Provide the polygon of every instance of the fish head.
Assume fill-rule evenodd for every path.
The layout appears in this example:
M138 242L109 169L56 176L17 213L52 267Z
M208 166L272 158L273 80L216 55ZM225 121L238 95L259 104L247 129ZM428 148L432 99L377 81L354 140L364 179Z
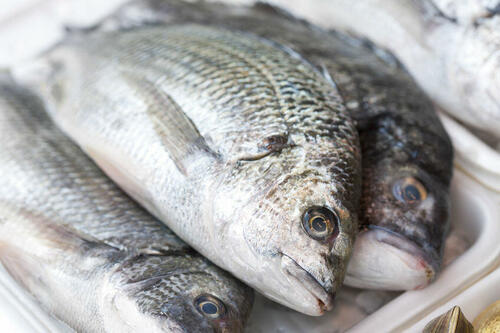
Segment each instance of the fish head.
M336 172L344 168L343 163L349 163L349 159L340 159L335 163L328 159L327 150L321 150L321 156L317 158L318 148L311 148L307 141L273 155L257 160L244 162L235 167L229 179L237 179L238 186L219 186L215 196L214 212L218 227L216 233L226 258L239 264L239 268L232 271L241 279L269 298L298 311L311 315L320 315L331 308L336 291L342 283L357 228L357 210L352 202L356 180L349 178L344 183Z
M183 254L172 254L167 260L162 256L138 257L123 265L111 277L112 286L104 299L104 315L105 327L111 331L137 331L160 332L241 332L250 313L253 301L253 291L223 271L212 265L204 258Z
M431 173L415 164L399 163L393 160L389 163L383 162L375 166L370 166L371 171L364 173L366 182L371 185L364 188L361 207L365 226L356 239L352 260L349 264L346 281L350 285L359 287L395 290L406 290L423 288L434 279L440 268L450 213L449 190L449 176L440 177L438 173ZM447 158L441 164L447 164Z

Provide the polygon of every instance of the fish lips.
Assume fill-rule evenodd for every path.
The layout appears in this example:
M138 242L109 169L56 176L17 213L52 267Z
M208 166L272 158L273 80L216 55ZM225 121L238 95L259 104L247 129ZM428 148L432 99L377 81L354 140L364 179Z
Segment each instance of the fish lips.
M308 294L306 297L314 303L314 300L316 304L312 307L304 308L303 313L314 316L318 316L329 310L333 307L333 301L335 297L334 293L329 293L315 277L310 273L298 264L294 259L287 255L282 253L281 262L281 267L283 271L289 278L302 286Z
M393 231L375 226L358 234L354 247L353 254L347 268L345 284L353 287L386 290L410 290L423 288L433 280L439 268L439 263L432 259L430 255L426 253L424 249L411 240Z

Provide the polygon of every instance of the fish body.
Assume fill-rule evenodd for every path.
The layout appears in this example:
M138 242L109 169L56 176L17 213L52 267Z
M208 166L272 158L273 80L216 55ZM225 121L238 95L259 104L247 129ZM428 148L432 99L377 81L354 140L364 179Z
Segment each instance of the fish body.
M500 30L499 2L495 0L395 0L387 1L369 0L353 3L349 0L322 1L297 1L272 0L273 4L281 6L326 28L333 28L352 32L368 38L396 55L427 94L444 110L471 127L479 130L495 139L500 138L500 97L497 92L500 86L500 56L499 52Z
M338 88L345 104L355 121L361 140L363 173L363 182L360 212L361 230L348 268L346 283L358 287L397 290L421 288L434 279L441 266L444 242L449 226L449 186L452 174L453 149L449 137L440 122L430 101L394 58L366 41L336 32L328 32L296 18L278 8L263 4L248 7L206 3L189 3L171 0L132 1L96 29L110 30L129 29L150 24L170 25L184 23L195 23L253 33L274 42L304 58Z
M289 49L249 33L188 23L161 27L148 26L131 29L74 34L46 54L42 59L49 67L48 75L33 87L43 96L56 123L84 149L115 182L204 256L272 299L304 313L318 315L331 307L333 296L342 282L356 232L360 182L360 157L357 131L334 86L306 61Z
M0 260L10 274L50 312L78 331L93 332L134 332L146 330L150 332L216 332L241 331L250 311L253 298L251 290L197 254L166 227L131 200L98 169L85 154L52 124L40 99L27 90L10 81L2 80L0 90Z

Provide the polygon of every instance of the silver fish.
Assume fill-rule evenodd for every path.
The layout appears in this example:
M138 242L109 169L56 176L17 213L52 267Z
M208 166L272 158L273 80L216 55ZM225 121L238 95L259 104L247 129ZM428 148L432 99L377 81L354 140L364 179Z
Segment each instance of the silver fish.
M290 49L305 58L337 86L357 125L361 143L363 160L363 187L360 211L362 229L356 240L353 255L349 263L345 283L356 287L395 290L423 288L436 277L441 267L444 239L449 227L449 186L452 174L453 148L446 132L440 122L431 102L395 60L372 44L334 31L328 32L299 19L278 8L262 3L248 7L200 2L192 3L176 0L144 0L130 2L94 29L108 30L129 29L154 24L169 25L183 23L195 23L254 33Z
M33 87L42 94L56 123L83 148L112 179L184 240L209 259L272 299L306 314L319 315L331 307L333 296L342 282L357 228L357 215L360 186L360 159L358 137L352 120L333 85L308 63L291 50L250 34L192 24L167 27L150 27L120 31L74 34L46 54L41 60L48 70Z
M40 100L28 91L10 82L1 81L0 86L0 261L18 282L23 286L50 312L78 331L91 332L209 332L226 332L241 331L251 309L253 294L250 289L197 254L161 223L137 205L120 190L67 138L50 121Z

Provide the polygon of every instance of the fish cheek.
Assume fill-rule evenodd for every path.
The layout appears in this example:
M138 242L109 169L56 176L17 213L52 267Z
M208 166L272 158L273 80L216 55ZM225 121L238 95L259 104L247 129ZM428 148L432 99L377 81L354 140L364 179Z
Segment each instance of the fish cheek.
M256 210L250 219L243 226L243 234L246 244L248 244L254 253L260 256L271 257L277 256L280 252L281 245L280 243L284 238L284 224L280 222L280 217L265 210Z

